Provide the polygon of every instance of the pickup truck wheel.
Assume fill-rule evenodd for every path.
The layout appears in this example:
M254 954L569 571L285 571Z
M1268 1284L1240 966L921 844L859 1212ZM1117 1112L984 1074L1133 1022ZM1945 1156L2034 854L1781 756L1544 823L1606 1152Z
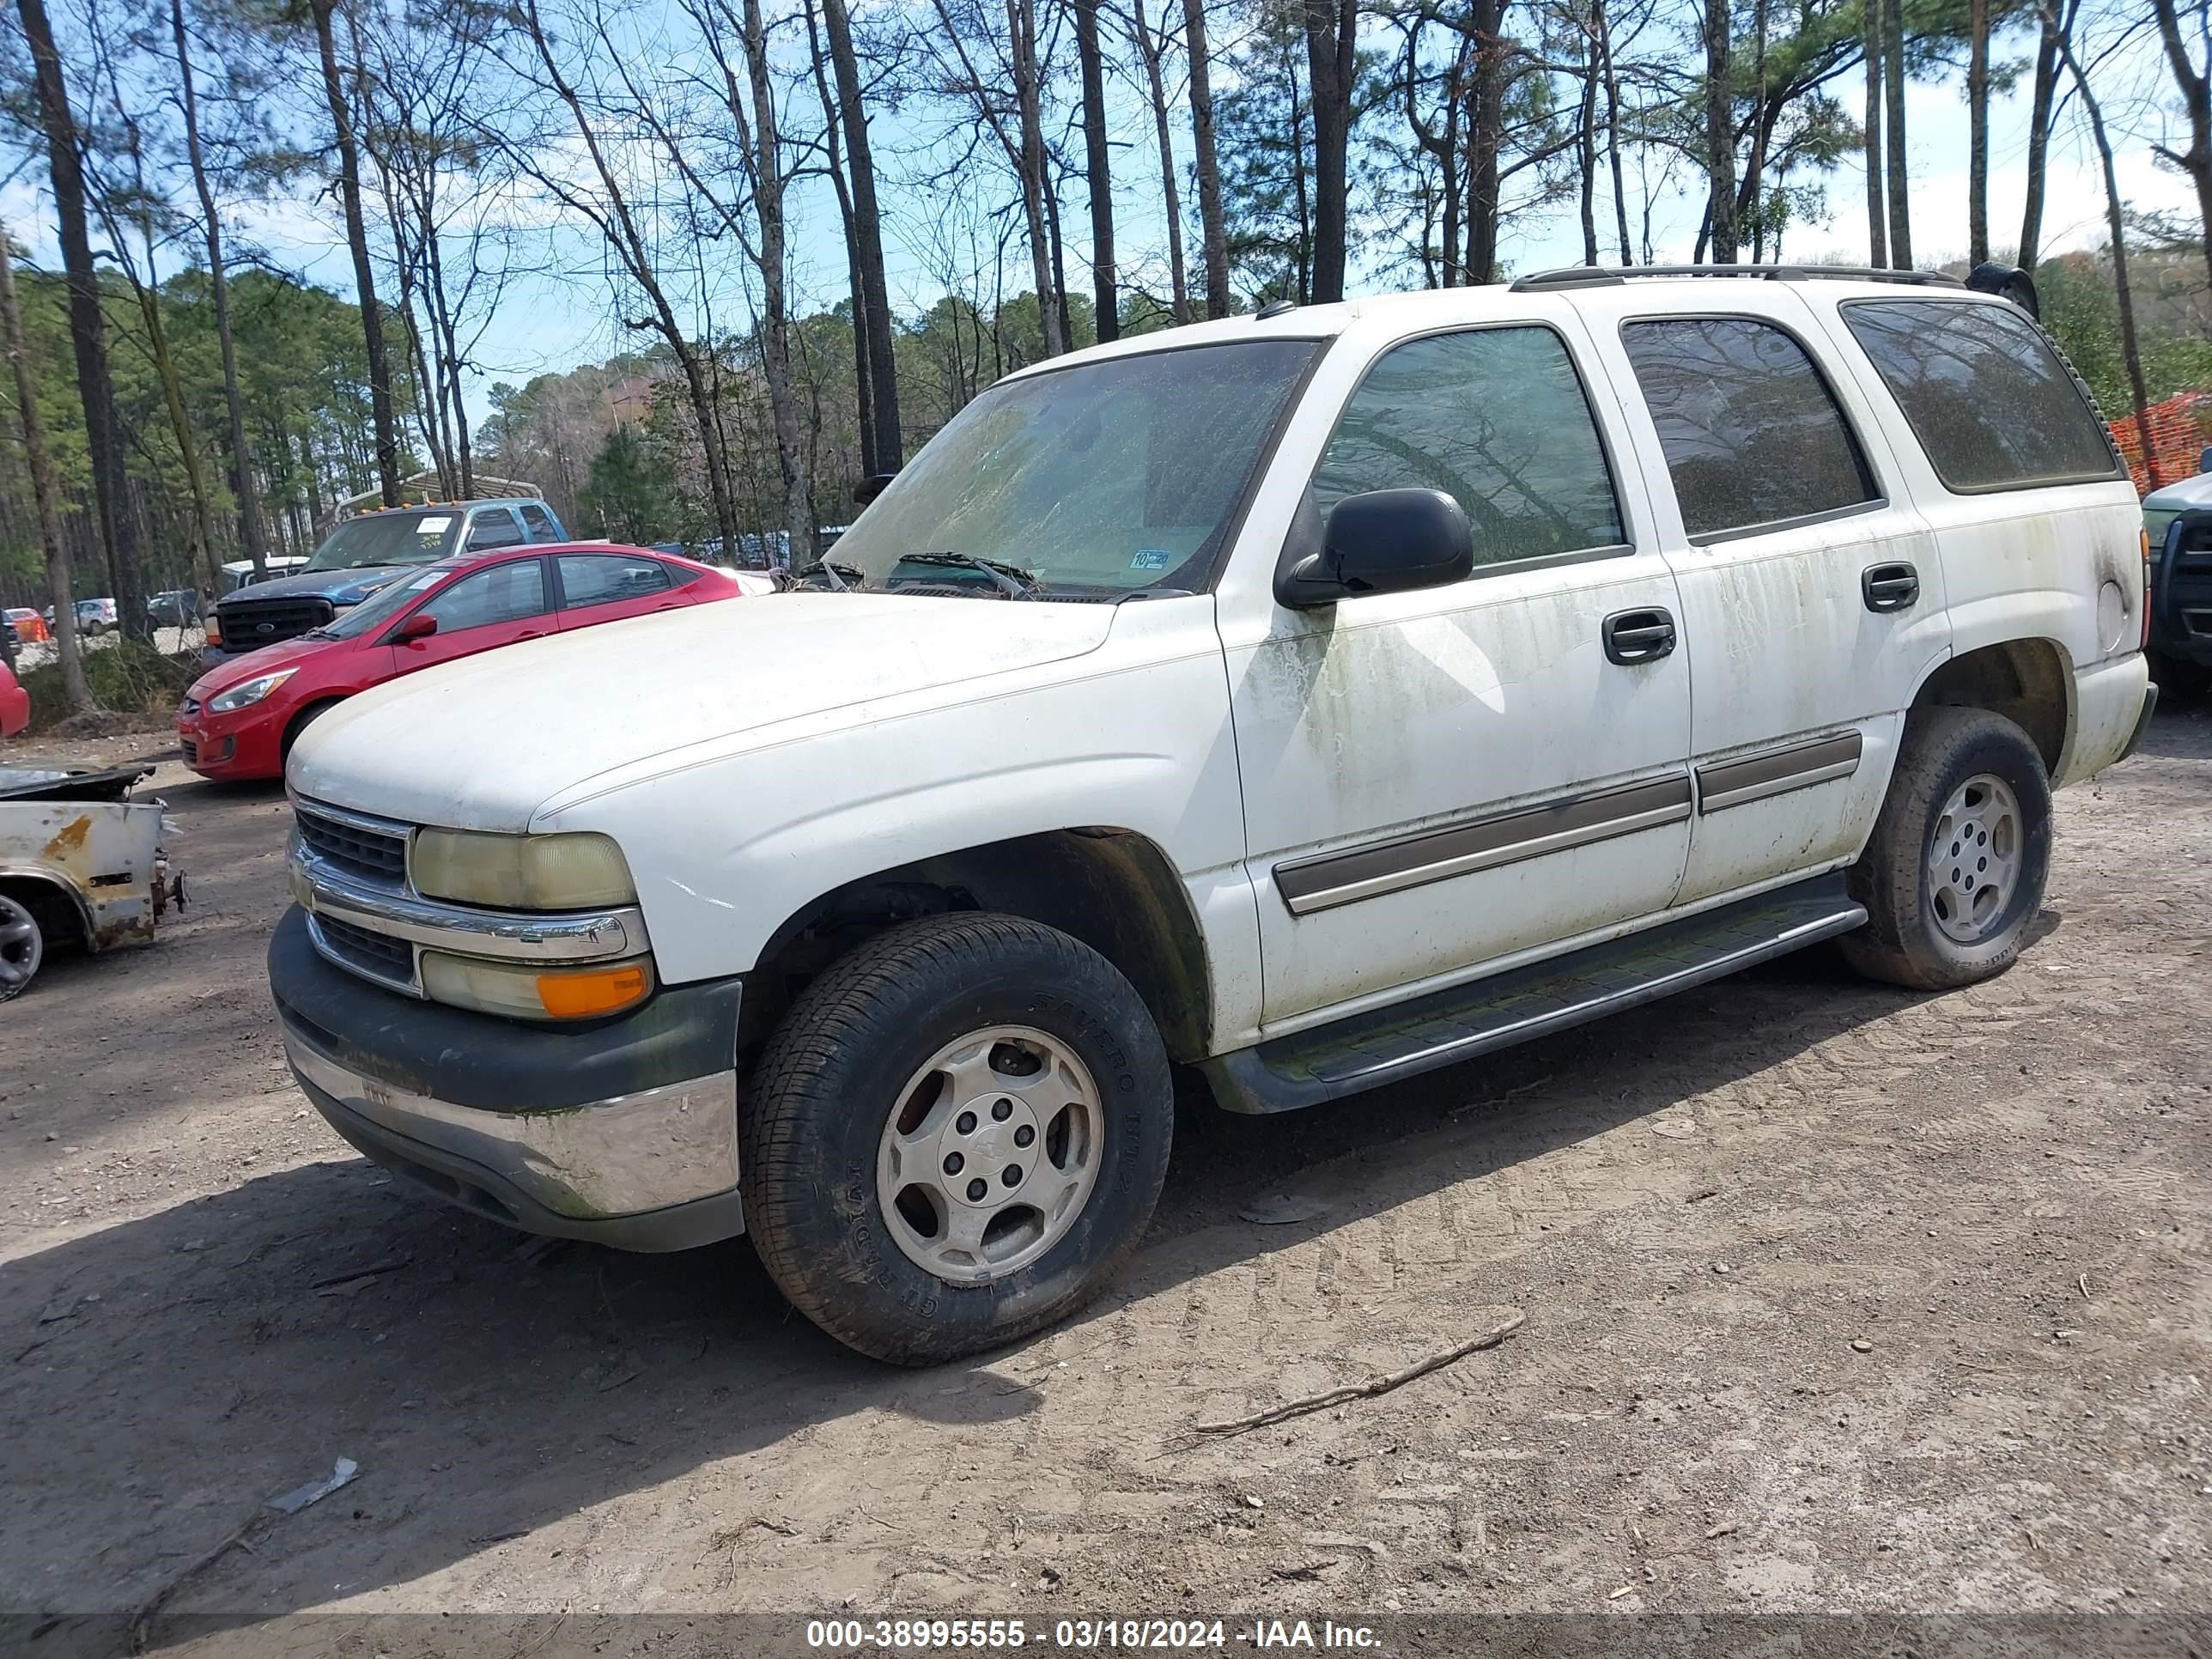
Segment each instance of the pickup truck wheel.
M1866 850L1848 875L1850 891L1869 910L1869 925L1838 941L1848 961L1869 976L1923 991L1949 988L1990 978L2013 964L2044 894L2051 849L2051 794L2042 757L2026 732L2012 721L1986 710L1939 706L1911 715L1884 806Z
M791 1303L830 1334L867 1356L898 1364L925 1364L1003 1346L1060 1320L1092 1297L1137 1244L1164 1183L1173 1128L1172 1084L1164 1048L1141 998L1109 962L1072 937L1024 918L963 913L921 920L885 931L840 961L809 986L772 1037L741 1109L740 1179L748 1229L766 1267Z
M13 999L27 988L42 963L45 939L37 920L26 907L5 895L0 895L0 1002Z

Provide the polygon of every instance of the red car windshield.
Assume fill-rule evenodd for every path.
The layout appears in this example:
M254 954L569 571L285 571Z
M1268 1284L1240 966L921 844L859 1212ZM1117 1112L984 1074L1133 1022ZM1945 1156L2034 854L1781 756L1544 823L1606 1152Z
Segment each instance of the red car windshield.
M368 599L340 613L334 622L314 632L312 637L345 639L357 638L376 630L417 599L423 592L446 579L457 565L444 562L409 578L398 579L374 592Z

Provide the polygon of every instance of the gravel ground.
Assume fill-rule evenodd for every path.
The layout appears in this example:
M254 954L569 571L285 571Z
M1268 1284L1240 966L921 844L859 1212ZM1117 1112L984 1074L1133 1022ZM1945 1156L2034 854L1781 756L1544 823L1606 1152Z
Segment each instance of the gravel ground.
M283 905L281 796L160 773L195 902L150 951L55 963L0 1019L0 1646L58 1655L112 1650L134 1609L148 1640L207 1654L642 1651L647 1626L594 1615L659 1614L655 1652L679 1652L708 1613L1371 1615L1392 1621L1394 1651L1465 1651L1464 1613L1605 1614L1608 1632L1657 1627L1635 1613L2197 1616L2212 1605L2212 1067L2203 1036L2212 971L2212 718L2162 713L2144 754L2061 799L2058 852L2039 938L2014 971L1976 989L1923 999L1863 984L1816 951L1544 1043L1291 1120L1186 1113L1166 1201L1132 1273L1085 1318L981 1362L907 1373L860 1361L789 1315L742 1242L674 1258L522 1248L516 1235L419 1200L349 1152L289 1085L261 977L261 951ZM1517 1311L1516 1336L1394 1392L1227 1439L1198 1440L1190 1427L1405 1365ZM264 1506L348 1457L361 1473L342 1492L288 1516ZM1291 1225L1255 1225L1238 1212L1282 1190L1322 1211ZM347 1614L439 1614L371 1643ZM564 1614L568 1623L467 1624L477 1614Z

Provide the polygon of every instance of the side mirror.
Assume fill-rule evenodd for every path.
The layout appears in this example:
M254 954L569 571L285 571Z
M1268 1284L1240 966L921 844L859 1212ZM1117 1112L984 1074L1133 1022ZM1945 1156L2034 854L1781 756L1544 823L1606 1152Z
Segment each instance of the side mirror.
M419 611L407 617L395 632L394 638L397 642L406 643L427 638L438 631L439 625L435 616Z
M886 489L896 475L892 472L884 472L872 475L856 483L852 489L852 498L856 504L864 506L871 502Z
M1465 579L1474 568L1472 531L1467 515L1457 501L1443 491L1408 488L1365 492L1340 500L1318 529L1319 550L1285 562L1274 583L1277 600L1288 608L1314 608L1360 594L1401 592L1446 585Z

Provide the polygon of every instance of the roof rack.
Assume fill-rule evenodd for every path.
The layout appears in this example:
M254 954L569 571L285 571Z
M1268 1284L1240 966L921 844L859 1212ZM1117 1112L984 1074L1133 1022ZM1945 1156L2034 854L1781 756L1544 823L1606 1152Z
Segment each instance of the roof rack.
M1832 279L1889 282L1904 284L1963 287L1959 279L1942 272L1832 265L1732 264L1692 264L1607 267L1573 266L1534 272L1512 282L1510 291L1520 293L1619 285L1630 278L1688 276L1696 277L1729 277L1781 281Z

